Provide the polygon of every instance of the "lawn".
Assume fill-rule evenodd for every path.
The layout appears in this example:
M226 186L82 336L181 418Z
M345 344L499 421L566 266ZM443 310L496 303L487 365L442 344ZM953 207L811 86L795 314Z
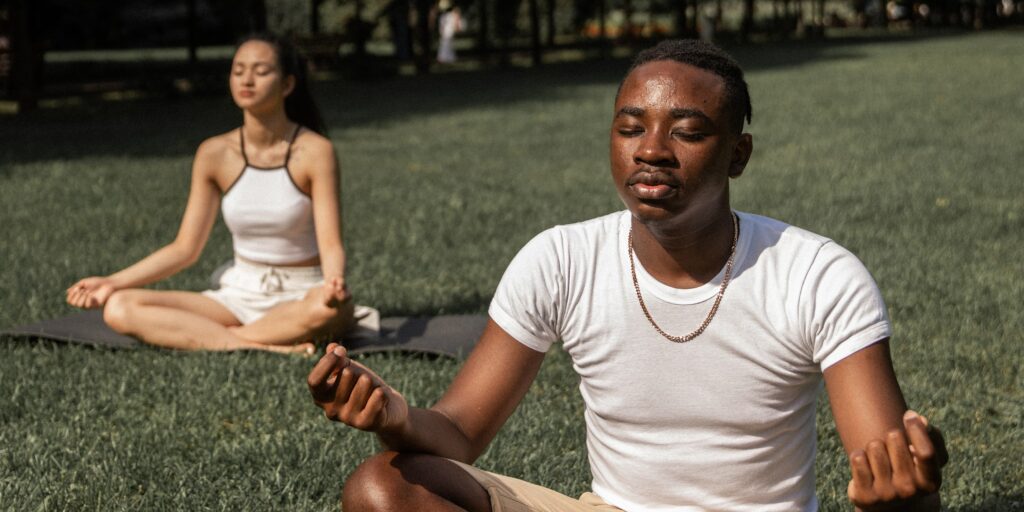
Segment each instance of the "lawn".
M1024 148L1024 55L1020 31L821 43L784 43L733 49L748 71L754 106L755 156L731 191L736 209L763 213L829 236L857 253L876 277L891 310L895 366L908 401L944 429L952 455L942 494L949 510L1024 510L1024 375L1021 371L1023 338ZM376 306L385 314L483 313L505 266L524 243L543 228L621 209L607 172L607 132L615 89L625 61L558 63L538 69L460 73L368 83L322 82L315 84L343 167L343 216L351 284L359 302ZM10 339L0 341L0 510L256 509L335 510L344 477L377 446L372 436L327 422L307 396L304 380L312 361L266 354L185 354L149 349L114 351ZM79 277L115 271L172 239L185 202L192 151L204 137L233 128L241 119L226 96L76 104L0 121L0 327L69 313L61 292ZM588 487L581 404L568 357L553 349L529 395L478 465L576 494ZM417 405L430 405L458 369L458 362L398 356L363 358ZM819 413L818 491L824 510L844 510L848 471L824 398ZM228 233L219 224L199 264L155 287L203 289L210 271L231 255Z

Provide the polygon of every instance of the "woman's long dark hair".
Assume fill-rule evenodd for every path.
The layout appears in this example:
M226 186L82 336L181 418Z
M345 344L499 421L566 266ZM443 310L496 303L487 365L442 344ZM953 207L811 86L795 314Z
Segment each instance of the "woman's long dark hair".
M261 32L248 35L238 42L237 48L250 41L260 41L271 45L275 50L282 75L286 77L290 75L294 77L295 83L293 90L285 99L285 108L286 116L291 120L322 135L327 136L327 129L310 91L308 83L308 65L305 58L290 40L268 32Z

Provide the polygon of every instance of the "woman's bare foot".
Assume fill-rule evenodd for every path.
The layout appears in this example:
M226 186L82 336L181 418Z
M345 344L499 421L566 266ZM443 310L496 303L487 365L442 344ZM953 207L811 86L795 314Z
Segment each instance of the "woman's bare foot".
M316 348L314 344L309 342L302 342L292 345L268 345L262 344L253 347L254 349L263 350L276 353L291 354L296 354L308 357L312 356L316 353Z

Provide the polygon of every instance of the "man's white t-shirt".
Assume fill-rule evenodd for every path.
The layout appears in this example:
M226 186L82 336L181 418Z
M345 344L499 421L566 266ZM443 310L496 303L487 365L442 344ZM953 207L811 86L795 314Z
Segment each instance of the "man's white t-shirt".
M815 405L824 370L844 357L891 335L887 313L876 284L859 259L831 240L766 217L738 212L740 231L733 274L718 311L704 333L688 343L672 343L656 332L641 310L630 275L627 242L631 216L626 210L581 223L550 228L525 245L506 270L488 311L492 319L516 340L542 353L560 339L581 379L593 491L607 502L626 510L817 510L813 467L816 448ZM658 282L634 259L643 297L658 326L676 336L693 331L706 318L725 272L696 289L676 289Z

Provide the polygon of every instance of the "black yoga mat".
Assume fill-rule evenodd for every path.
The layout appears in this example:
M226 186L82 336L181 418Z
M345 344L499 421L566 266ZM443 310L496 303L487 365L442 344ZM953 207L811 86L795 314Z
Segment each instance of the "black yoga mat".
M416 353L462 358L468 355L478 340L487 322L487 317L479 315L444 315L417 317L391 317L381 319L380 337L363 337L342 341L352 355L385 351ZM104 324L101 310L90 310L62 317L2 330L0 336L14 338L40 338L62 342L117 348L134 348L142 345L139 341L131 337L118 334Z

